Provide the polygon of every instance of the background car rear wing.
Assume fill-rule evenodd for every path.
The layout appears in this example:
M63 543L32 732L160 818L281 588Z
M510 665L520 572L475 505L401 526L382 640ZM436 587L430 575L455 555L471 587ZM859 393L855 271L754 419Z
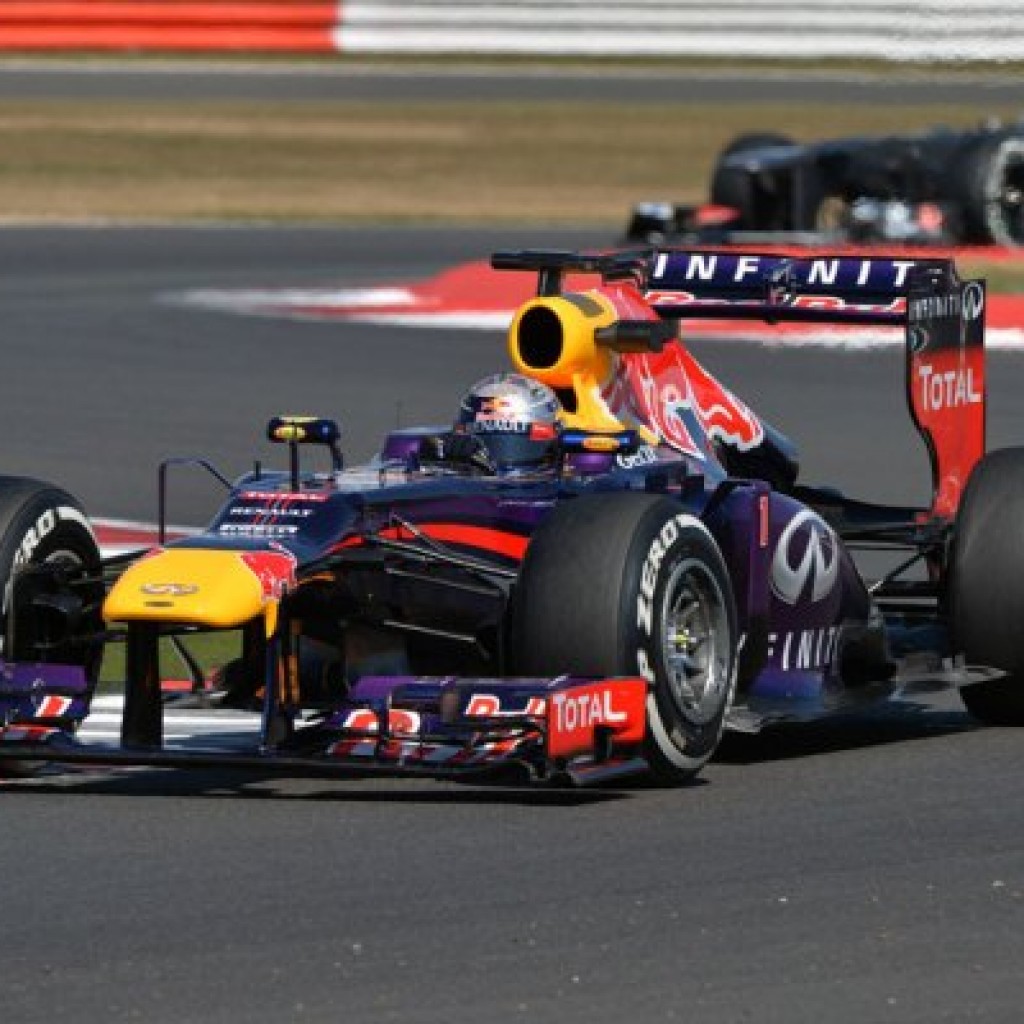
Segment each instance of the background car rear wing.
M961 281L951 260L866 256L817 256L802 258L730 251L671 250L653 254L645 297L660 316L674 318L756 319L772 323L787 322L903 326L905 334L907 400L911 416L930 454L933 490L930 512L934 517L953 518L970 471L985 451L984 281Z

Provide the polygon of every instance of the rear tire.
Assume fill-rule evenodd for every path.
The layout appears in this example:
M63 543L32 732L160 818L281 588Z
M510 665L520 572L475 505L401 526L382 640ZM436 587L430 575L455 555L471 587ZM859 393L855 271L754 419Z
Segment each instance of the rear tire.
M966 148L951 170L951 193L962 206L964 241L968 242L1016 247L1024 246L1024 138L1011 136L982 137Z
M781 187L780 183L775 181L774 176L762 176L759 180L739 168L728 166L727 159L742 153L770 147L790 146L794 143L789 137L775 133L743 133L726 145L721 152L713 169L710 186L710 200L712 204L728 207L739 211L739 227L744 230L763 230L777 226L771 220L780 217L780 207L784 199L782 195L765 196L761 194L764 188L773 182L776 189Z
M730 141L721 151L720 160L738 153L750 150L770 147L794 145L794 141L790 137L780 133L768 132L752 132L741 134Z
M970 477L958 513L951 571L950 608L955 649L965 654L968 663L1003 669L1008 677L966 687L960 691L965 706L976 718L991 724L1024 725L1024 644L1020 627L1024 620L1024 448L1008 448L989 453L976 465Z
M711 757L720 739L735 687L737 635L736 615L729 577L719 549L702 523L669 498L631 492L583 496L559 506L533 537L521 571L515 599L517 669L529 675L643 676L649 683L645 756L657 781L677 785L692 778Z

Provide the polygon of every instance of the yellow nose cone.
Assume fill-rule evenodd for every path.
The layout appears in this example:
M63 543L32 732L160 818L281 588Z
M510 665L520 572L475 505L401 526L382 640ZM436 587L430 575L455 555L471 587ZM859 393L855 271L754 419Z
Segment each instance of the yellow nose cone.
M132 566L118 579L104 603L103 614L107 622L151 621L208 626L214 628L230 628L242 625L264 612L268 604L276 603L294 581L295 560L289 553L274 551L239 551L193 548L167 548L147 557Z

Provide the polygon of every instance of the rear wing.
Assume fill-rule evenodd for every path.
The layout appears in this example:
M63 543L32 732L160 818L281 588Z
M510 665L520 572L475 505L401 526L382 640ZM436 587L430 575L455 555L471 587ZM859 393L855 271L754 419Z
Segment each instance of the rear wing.
M671 318L729 319L852 325L889 325L903 327L905 334L906 395L911 416L927 448L931 465L933 491L930 514L938 518L954 518L969 472L984 453L986 400L984 356L985 283L977 280L960 281L952 260L869 256L831 256L795 257L730 251L674 250L654 253L646 285L646 299L660 316Z
M756 320L765 322L898 327L905 333L906 394L910 415L929 452L933 490L929 513L936 518L953 519L970 471L984 453L986 400L984 356L985 282L960 280L951 259L918 259L878 255L794 256L702 248L595 252L536 250L494 253L491 266L500 270L532 270L538 272L538 296L559 296L568 274L599 274L605 287L628 280L643 292L648 307L664 319ZM658 351L667 340L645 320L634 320L595 331L594 342L611 345L627 326L635 347Z
M795 257L731 251L662 251L653 255L647 282L647 299L661 315L675 318L720 317L771 321L898 325L906 320L906 299L912 289L947 290L953 287L957 277L952 261L864 257Z

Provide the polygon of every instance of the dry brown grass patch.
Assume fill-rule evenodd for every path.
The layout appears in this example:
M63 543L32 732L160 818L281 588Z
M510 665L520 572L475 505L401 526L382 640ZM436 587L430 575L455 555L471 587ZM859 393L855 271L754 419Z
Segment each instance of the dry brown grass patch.
M662 104L514 103L360 103L152 102L0 102L0 219L282 219L623 224L628 208L639 199L701 200L715 154L728 139L743 131L781 131L801 140L848 134L922 130L938 122L965 126L978 118L974 108L789 105L693 105L682 101Z

